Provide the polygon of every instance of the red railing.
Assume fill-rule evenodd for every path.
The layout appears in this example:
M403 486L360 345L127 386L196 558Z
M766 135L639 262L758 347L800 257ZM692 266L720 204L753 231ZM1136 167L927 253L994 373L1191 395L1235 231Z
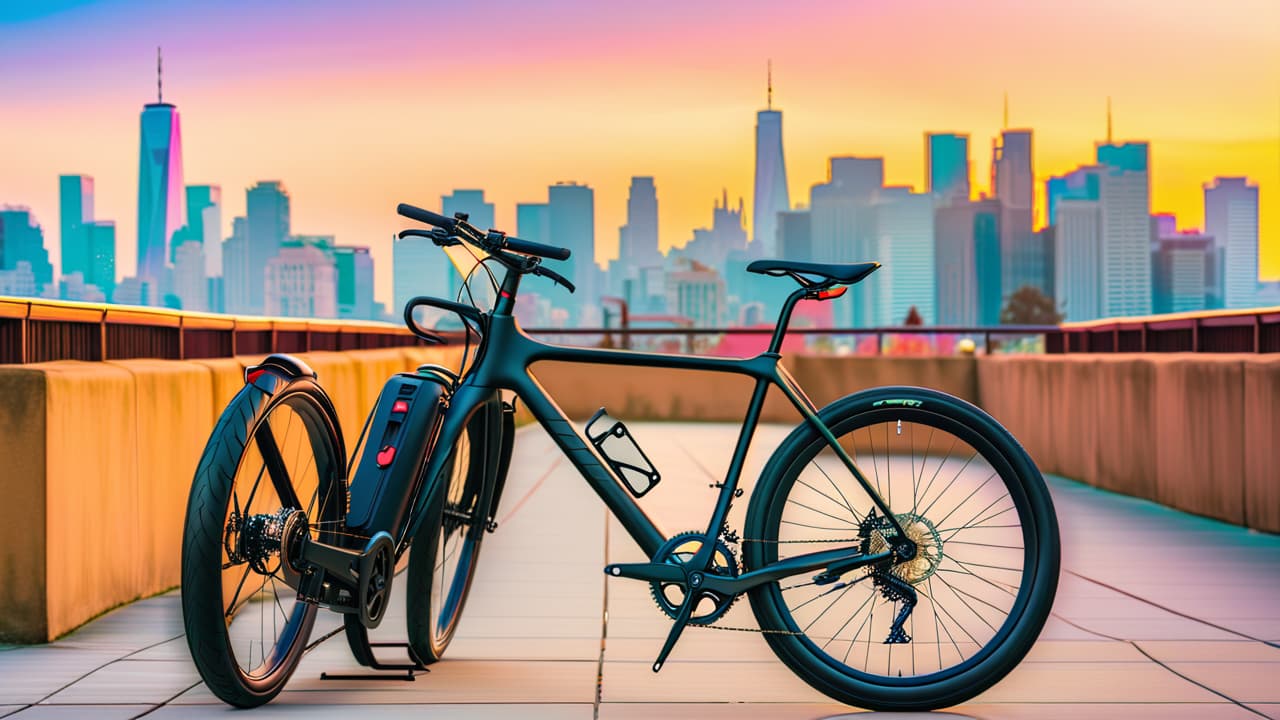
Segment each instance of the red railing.
M1156 352L1259 353L1280 352L1280 307L1244 310L1209 311L1141 317L1106 319L1088 322L1066 323L1046 335L1046 353Z

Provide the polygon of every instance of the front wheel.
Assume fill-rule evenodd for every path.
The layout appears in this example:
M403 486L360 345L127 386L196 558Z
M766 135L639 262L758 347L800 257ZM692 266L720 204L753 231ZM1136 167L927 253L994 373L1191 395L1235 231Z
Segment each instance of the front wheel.
M840 702L878 710L929 710L965 702L999 681L1025 656L1039 634L1051 608L1059 573L1059 535L1051 499L1038 469L1014 438L984 411L944 393L920 388L888 387L850 395L823 409L819 415L917 547L915 558L895 565L863 568L824 585L800 575L751 590L751 606L775 655L810 685ZM873 509L871 499L820 435L807 423L793 430L770 460L752 497L747 517L744 562L752 570L792 556L823 550L856 548L875 553L888 547L893 527ZM898 633L892 627L913 594L916 601Z

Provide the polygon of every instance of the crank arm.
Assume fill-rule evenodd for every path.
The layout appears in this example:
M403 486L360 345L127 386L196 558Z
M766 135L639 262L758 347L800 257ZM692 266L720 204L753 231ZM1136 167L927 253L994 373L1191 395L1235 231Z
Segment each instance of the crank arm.
M688 581L685 572L679 565L664 562L656 563L628 563L612 564L605 567L605 573L610 576L654 582L678 583L683 586Z
M759 586L815 570L824 569L814 580L816 584L826 584L834 581L844 574L856 569L888 560L892 554L888 551L864 555L855 548L847 548L806 554L779 561L735 577L724 577L708 573L704 575L704 586L706 590L730 596L742 593Z
M364 556L363 552L339 547L308 538L302 545L299 564L303 567L312 567L322 570L326 578L335 581L353 592L358 588L360 563Z

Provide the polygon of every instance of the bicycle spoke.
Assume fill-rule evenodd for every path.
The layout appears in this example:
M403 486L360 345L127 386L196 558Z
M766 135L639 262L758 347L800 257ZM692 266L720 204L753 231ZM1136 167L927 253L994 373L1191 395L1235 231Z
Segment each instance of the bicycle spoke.
M840 517L821 511L799 502L788 498L787 503L794 504L837 521L846 523L853 528L857 528L858 524Z

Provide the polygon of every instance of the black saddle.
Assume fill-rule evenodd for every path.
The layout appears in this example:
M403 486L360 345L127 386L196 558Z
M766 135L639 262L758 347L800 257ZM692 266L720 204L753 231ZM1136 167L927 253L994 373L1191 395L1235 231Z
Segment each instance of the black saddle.
M806 286L813 284L835 284L849 285L857 283L879 268L880 264L876 262L849 263L845 264L803 262L784 260L755 260L747 266L747 271L754 273L775 276L789 276ZM821 279L815 283L814 278Z

